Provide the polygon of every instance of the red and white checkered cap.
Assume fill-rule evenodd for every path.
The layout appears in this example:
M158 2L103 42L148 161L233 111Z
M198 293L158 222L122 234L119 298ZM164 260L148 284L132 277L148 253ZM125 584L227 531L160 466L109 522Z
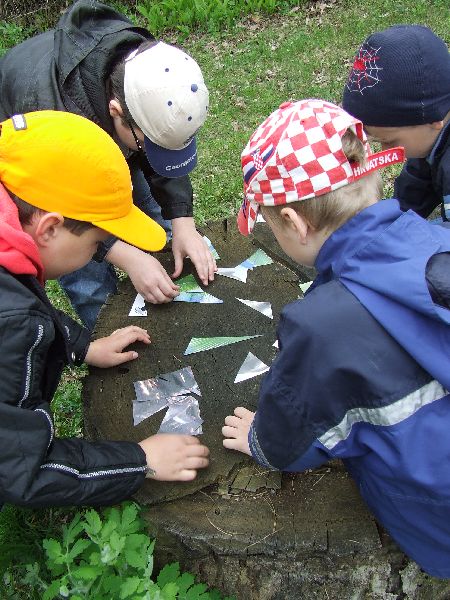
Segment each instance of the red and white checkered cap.
M238 228L243 235L248 235L253 230L260 204L270 206L284 204L314 197L330 192L355 181L354 170L343 151L341 138L349 128L366 144L368 156L371 152L361 122L348 114L341 108L331 103L316 98L301 101L284 103L261 124L251 137L241 156L241 161L244 177L244 201L238 215Z

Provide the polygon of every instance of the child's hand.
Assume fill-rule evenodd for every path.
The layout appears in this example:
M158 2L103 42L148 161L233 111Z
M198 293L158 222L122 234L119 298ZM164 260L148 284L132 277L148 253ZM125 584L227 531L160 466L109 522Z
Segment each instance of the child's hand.
M172 250L175 262L175 269L171 276L175 279L181 275L183 268L183 259L188 256L194 266L201 281L205 286L214 280L214 275L217 269L216 262L209 249L205 241L195 228L194 219L191 217L181 217L172 220L173 237L172 242Z
M136 326L130 326L114 331L110 336L99 339L90 343L85 359L85 362L90 365L104 368L109 367L116 366L125 362L136 359L139 354L135 351L123 352L124 348L137 341L147 344L151 343L149 333L145 330Z
M138 443L140 444L146 455L148 467L153 471L146 476L160 481L189 481L194 479L197 474L197 469L207 467L209 463L208 455L209 451L207 447L201 444L197 438L188 435L170 434L163 433L154 435Z
M131 261L126 270L137 292L141 294L146 301L154 304L167 303L172 301L180 292L179 286L174 283L158 260L146 253L139 251L141 255L137 260Z
M225 426L221 429L224 436L223 445L225 448L232 449L245 453L251 456L251 452L249 447L248 438L250 427L254 418L255 413L248 410L242 407L237 407L234 411L234 416L227 416L225 419Z

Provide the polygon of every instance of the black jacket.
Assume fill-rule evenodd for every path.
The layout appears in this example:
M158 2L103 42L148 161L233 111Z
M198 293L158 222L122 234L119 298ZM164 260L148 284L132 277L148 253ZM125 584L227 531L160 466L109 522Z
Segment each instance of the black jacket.
M394 196L399 200L402 210L412 209L423 217L427 217L437 206L441 205L441 211L444 222L450 220L450 206L445 206L450 204L450 123L447 123L428 157L417 159L409 159L395 182Z
M0 122L15 114L47 109L67 111L86 117L102 127L108 134L113 135L113 124L108 108L107 80L113 63L143 42L154 37L146 30L135 26L125 17L110 7L91 0L79 0L64 13L55 28L27 40L7 52L0 60ZM192 215L192 187L188 176L175 179L162 177L153 170L148 162L132 153L129 159L130 165L142 160L141 167L154 197L161 206L163 218L168 219Z
M49 405L60 379L62 370L66 364L80 364L84 359L90 339L87 331L67 316L52 307L43 289L34 277L27 275L14 276L0 266L0 345L2 353L0 365L0 501L32 507L74 505L104 505L116 503L130 496L143 483L146 470L145 454L138 444L130 442L104 442L92 443L82 439L55 439Z

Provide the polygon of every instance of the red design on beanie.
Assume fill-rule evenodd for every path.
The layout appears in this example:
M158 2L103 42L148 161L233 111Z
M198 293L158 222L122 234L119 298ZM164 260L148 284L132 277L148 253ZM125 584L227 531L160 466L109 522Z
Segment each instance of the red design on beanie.
M380 82L380 71L383 69L376 64L379 59L378 53L381 47L375 48L366 43L364 43L360 48L356 56L346 85L348 90L351 92L359 92L362 94L364 89L372 87Z
M13 274L25 274L35 276L42 285L44 283L43 274L43 268L38 249L32 237L23 231L18 216L18 209L4 188L0 183L0 266L3 267Z

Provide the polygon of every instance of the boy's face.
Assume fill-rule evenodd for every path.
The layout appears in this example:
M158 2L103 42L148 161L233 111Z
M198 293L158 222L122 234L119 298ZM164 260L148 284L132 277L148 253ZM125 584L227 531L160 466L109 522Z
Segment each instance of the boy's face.
M73 233L59 223L54 223L41 235L36 237L33 235L39 249L40 255L44 268L44 279L54 279L77 270L84 266L90 261L97 250L99 243L106 240L110 234L96 227L91 228L78 235Z
M387 127L365 126L365 130L368 136L370 141L377 142L381 144L383 150L399 146L404 146L406 158L425 158L430 152L438 136L443 124L441 121L436 123L414 126L392 127Z

